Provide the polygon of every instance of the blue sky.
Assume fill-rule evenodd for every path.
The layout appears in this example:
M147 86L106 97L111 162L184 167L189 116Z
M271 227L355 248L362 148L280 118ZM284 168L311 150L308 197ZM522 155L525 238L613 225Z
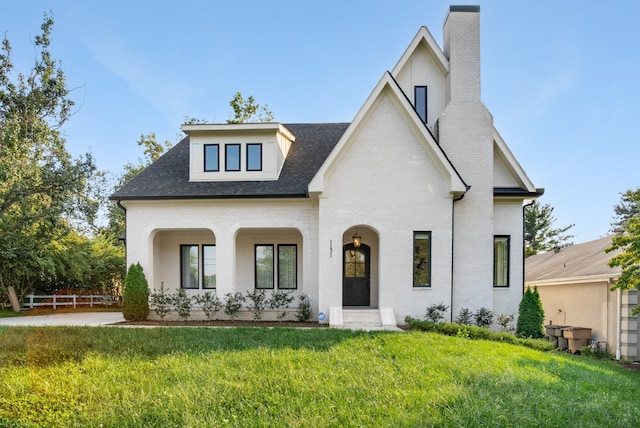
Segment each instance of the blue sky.
M91 151L100 169L119 173L126 162L134 162L143 154L136 142L141 134L155 132L160 140L179 141L181 124L186 116L224 123L231 115L229 101L237 90L269 106L278 122L350 122L384 72L392 69L420 27L424 24L442 46L442 26L450 4L479 4L481 11L482 99L493 115L496 127L536 186L547 189L540 202L553 205L557 227L574 223L575 244L606 235L620 192L640 186L640 118L640 28L636 21L640 13L640 1L589 2L570 0L493 0L457 3L446 1L232 1L182 0L178 2L119 0L22 0L3 3L0 19L0 30L12 43L14 63L19 71L29 71L34 61L33 37L39 33L44 11L52 11L55 19L51 50L65 71L77 109L64 129L69 150L76 155Z

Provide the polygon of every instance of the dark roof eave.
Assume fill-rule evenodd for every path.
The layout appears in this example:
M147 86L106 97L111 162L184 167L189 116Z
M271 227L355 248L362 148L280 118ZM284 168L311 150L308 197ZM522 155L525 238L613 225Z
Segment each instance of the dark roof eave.
M210 199L214 200L229 199L280 199L303 198L308 198L308 195L301 193L295 194L269 194L249 195L245 194L239 195L169 195L147 196L125 196L111 195L108 200L117 201L130 201L173 200L197 200Z
M525 198L537 198L543 195L545 190L544 188L538 188L533 192L527 190L522 188L511 188L494 187L494 197L502 197Z

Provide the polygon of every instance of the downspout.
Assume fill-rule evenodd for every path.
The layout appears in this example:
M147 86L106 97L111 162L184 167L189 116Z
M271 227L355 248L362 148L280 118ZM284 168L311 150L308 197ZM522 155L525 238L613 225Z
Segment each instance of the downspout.
M621 326L622 316L622 299L621 295L622 291L619 287L618 289L617 296L618 303L617 301L618 311L616 324L617 332L617 339L616 356L616 360L621 360L621 348L622 330Z
M125 228L124 233L124 237L123 241L125 248L125 267L126 269L127 251L126 239L127 233L126 234L127 229L127 222L126 215L127 211L125 206L121 204L121 200L117 200L116 203L118 207L124 211L125 215L125 222L124 226Z
M472 186L466 185L466 191L456 198L454 196L452 203L452 209L451 232L451 271L450 302L451 309L450 314L450 322L454 323L453 322L453 309L454 287L454 257L455 221L455 202L459 201L463 199L466 193Z
M525 249L524 245L525 241L526 223L526 208L534 204L535 198L528 203L523 205L522 212L523 225L522 226L523 249L522 256L522 297L525 293L525 268L526 270L525 263Z

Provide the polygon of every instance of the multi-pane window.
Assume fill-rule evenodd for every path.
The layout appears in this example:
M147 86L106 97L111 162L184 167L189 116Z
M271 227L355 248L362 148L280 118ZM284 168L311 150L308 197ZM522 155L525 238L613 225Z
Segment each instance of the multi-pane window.
M195 289L199 288L199 249L198 245L180 245L180 254L181 260L180 264L181 288L190 289Z
M510 240L510 236L494 236L494 287L509 287L509 262Z
M283 289L297 289L297 245L293 244L282 244L277 246L277 259L274 259L274 251L276 246L272 244L259 244L255 246L255 287L259 289L272 289L276 288ZM275 282L277 277L277 285Z
M267 245L255 245L255 288L262 289L274 289L274 261L273 257L274 253L274 245L271 244Z
M240 171L241 167L241 144L225 144L225 171Z
M207 288L209 289L216 288L216 249L215 245L203 245L202 250L203 274L202 272L203 280L203 288Z
M219 144L208 144L204 146L204 170L207 172L215 172L219 171Z
M278 288L283 289L297 289L297 245L293 244L294 245L278 245Z
M262 144L246 144L246 171L262 171Z
M414 89L415 109L423 122L426 123L428 122L427 109L427 86L415 86Z
M211 289L216 288L216 249L215 245L180 245L180 287L186 289L199 289L201 283L203 288Z
M431 287L431 232L414 232L413 241L413 287Z

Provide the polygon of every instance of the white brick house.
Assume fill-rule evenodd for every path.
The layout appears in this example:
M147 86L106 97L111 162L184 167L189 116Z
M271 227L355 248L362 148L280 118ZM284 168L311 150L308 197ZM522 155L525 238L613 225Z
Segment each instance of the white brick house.
M516 313L523 291L523 202L540 196L544 190L535 188L494 127L492 117L480 98L479 6L452 6L444 23L444 50L439 47L427 29L422 26L392 71L385 72L351 123L323 124L203 124L182 126L187 137L111 197L126 209L127 263L141 262L152 290L185 288L190 295L215 289L219 298L232 291L246 292L255 288L282 289L310 296L314 312L326 314L323 322L341 326L343 308L379 308L385 324L403 323L406 316L423 317L427 306L442 302L450 308L446 318L453 319L463 307L474 311L484 306L498 313ZM354 237L360 236L360 246L354 245Z

